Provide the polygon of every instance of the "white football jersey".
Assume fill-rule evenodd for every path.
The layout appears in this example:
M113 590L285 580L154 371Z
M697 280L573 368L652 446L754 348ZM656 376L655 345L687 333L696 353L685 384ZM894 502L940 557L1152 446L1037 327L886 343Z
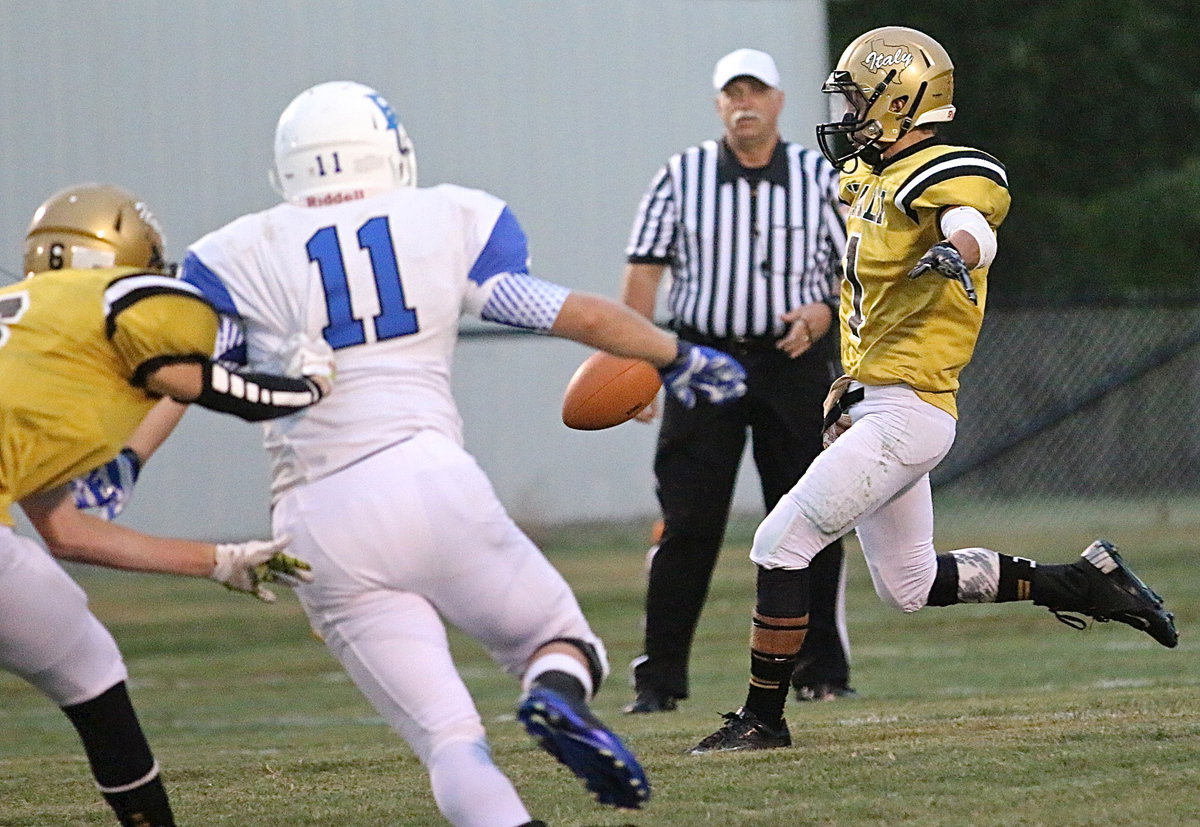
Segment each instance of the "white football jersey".
M401 188L369 198L321 207L303 207L286 203L240 218L200 239L189 248L181 277L200 288L219 309L243 320L246 337L245 362L251 370L285 372L298 340L324 338L336 353L335 390L326 400L295 415L265 423L265 442L273 467L273 496L296 483L318 479L428 428L462 444L462 423L449 386L452 357L462 313L479 316L501 274L528 272L526 236L504 202L486 192L445 184L430 188Z

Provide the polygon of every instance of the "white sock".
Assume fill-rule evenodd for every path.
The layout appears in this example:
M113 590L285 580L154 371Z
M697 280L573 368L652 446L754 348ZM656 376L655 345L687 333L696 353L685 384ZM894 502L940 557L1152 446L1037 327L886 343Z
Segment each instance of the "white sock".
M594 692L594 686L589 668L576 658L561 652L552 652L538 657L530 664L523 677L522 689L527 692L535 680L544 673L550 671L559 671L570 675L578 679L584 687L585 697L590 700Z

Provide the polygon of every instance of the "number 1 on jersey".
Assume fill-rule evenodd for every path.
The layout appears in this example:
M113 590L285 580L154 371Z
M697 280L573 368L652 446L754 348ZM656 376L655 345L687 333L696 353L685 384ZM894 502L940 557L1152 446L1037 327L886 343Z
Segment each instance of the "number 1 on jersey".
M859 337L859 331L864 320L863 307L864 289L858 273L858 260L859 248L862 236L858 231L850 234L847 240L843 262L843 270L844 276L851 286L851 311L847 320L850 337L857 341Z
M375 340L383 340L416 333L419 328L416 310L407 306L387 217L377 216L366 221L357 232L359 247L368 251L380 310L374 318ZM319 229L306 244L309 260L317 264L325 297L329 323L321 332L333 350L363 344L367 341L363 321L354 317L349 284L336 225Z

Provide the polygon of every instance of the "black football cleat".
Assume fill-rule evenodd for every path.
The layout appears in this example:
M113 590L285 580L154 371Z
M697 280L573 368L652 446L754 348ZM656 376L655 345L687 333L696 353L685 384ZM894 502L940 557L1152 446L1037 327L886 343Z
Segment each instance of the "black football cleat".
M643 714L673 711L677 709L678 696L653 690L643 689L637 691L634 700L623 708L624 714Z
M815 657L799 657L790 678L790 684L797 702L830 701L857 697L857 692L849 686L848 676L837 676L840 670L818 667Z
M534 687L520 701L516 715L529 734L535 738L541 747L579 777L600 803L622 808L636 809L649 800L651 793L649 782L637 759L618 737L593 716L586 706L545 687Z
M791 737L786 722L781 719L779 729L771 728L758 719L756 715L745 708L741 708L734 712L722 714L726 723L717 731L706 737L690 750L689 754L696 755L717 752L759 750L778 748L791 746Z
M1161 597L1144 583L1122 560L1114 545L1104 540L1097 540L1084 550L1079 561L1063 568L1071 575L1046 584L1047 596L1034 602L1048 607L1060 621L1077 628L1083 628L1084 621L1068 613L1082 614L1100 622L1117 621L1144 632L1165 647L1174 648L1179 641L1173 614L1165 610Z

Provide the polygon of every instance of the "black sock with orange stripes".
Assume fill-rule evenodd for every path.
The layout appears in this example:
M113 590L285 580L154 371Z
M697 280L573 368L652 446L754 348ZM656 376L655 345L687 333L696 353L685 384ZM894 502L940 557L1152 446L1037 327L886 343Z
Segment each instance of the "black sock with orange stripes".
M776 729L780 727L790 685L790 679L796 663L799 650L799 644L792 654L771 654L752 647L750 654L750 681L744 707L770 728ZM755 630L766 629L789 633L807 631L807 618L763 618L756 614L754 621Z
M751 640L750 679L745 708L770 728L780 728L793 670L808 627L809 574L807 569L769 569L758 567L756 589L757 598Z

